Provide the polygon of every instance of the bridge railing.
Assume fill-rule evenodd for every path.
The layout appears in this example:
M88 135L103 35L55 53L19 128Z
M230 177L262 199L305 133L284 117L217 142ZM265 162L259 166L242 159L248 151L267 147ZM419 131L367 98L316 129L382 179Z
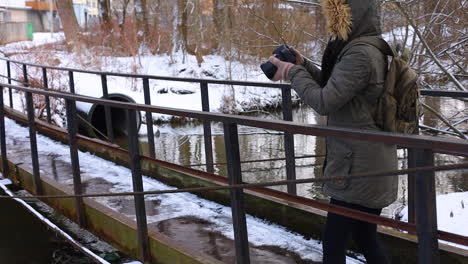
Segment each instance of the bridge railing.
M268 121L236 116L211 113L209 103L209 85L217 84L230 85L234 87L260 87L276 89L282 89L282 100L283 120L292 122L292 111L291 88L289 84L280 84L234 81L228 81L131 74L92 71L59 67L55 67L26 63L0 58L6 62L7 74L0 77L6 77L9 83L3 86L8 88L10 107L13 107L12 90L26 89L29 84L28 66L42 69L42 81L41 90L31 90L25 93L29 122L34 124L33 93L44 95L46 104L47 122L51 123L50 96L66 99L67 120L70 137L72 160L75 165L74 175L75 186L80 186L79 171L79 159L74 157L76 150L76 100L96 104L102 104L105 109L107 131L109 139L114 140L110 111L111 107L125 107L129 112L136 111L145 111L147 123L152 124L152 113L166 114L203 120L206 164L206 170L209 174L214 172L211 126L211 122L223 122L225 131L225 137L234 140L238 125L243 125L283 131L285 140L285 150L287 185L288 193L296 195L295 159L294 146L294 134L346 137L361 140L368 140L396 144L402 147L408 148L408 167L413 168L424 165L428 166L433 165L433 152L457 154L456 148L448 150L444 148L438 150L437 146L447 145L448 139L443 139L441 144L434 145L436 141L433 137L424 143L423 137L417 137L419 141L407 136L384 133L378 132L366 132L336 128L313 126L303 126L288 122L278 124L279 121ZM109 76L136 78L142 80L145 105L120 103L82 96L75 95L74 73L84 73L97 75L101 77L101 86L104 99L108 94L107 80ZM190 111L152 106L149 85L149 80L164 80L195 83L199 83L201 92L202 112ZM47 70L56 70L68 72L69 80L69 94L57 93L49 90ZM418 189L427 184L416 184L418 173L408 173L409 191L408 196L409 204L409 222L415 222L416 201L416 194L426 193ZM432 96L457 97L468 98L468 92L429 90L423 90L421 95ZM235 154L228 152L228 163L229 179L238 182L240 172L236 171L240 166L231 166L237 162ZM136 139L129 137L129 153L134 153L132 160L140 155ZM11 63L21 66L23 80L12 78ZM148 137L150 149L150 157L155 159L155 152L154 137ZM37 185L38 194L41 190L38 165L35 165L34 173ZM428 187L432 193L428 197L435 197L434 181L430 178ZM35 136L30 137L33 156L37 151ZM153 135L153 126L147 125L148 135ZM19 83L25 87L11 86L12 81ZM30 129L31 134L35 135L35 128L33 124ZM429 212L435 215L435 208L431 207ZM129 127L128 131L133 133L136 128ZM468 155L465 151L461 150L458 154ZM33 166L37 161L37 157L33 158ZM137 161L135 171L140 170ZM132 113L128 114L129 120L133 117ZM453 147L464 141L457 141ZM78 205L83 202L77 199ZM432 143L430 147L423 146Z
M214 85L229 85L235 88L244 87L258 87L276 89L281 89L282 99L281 101L283 120L288 121L293 121L291 85L284 84L253 82L222 80L172 77L149 75L106 72L95 71L72 68L48 66L17 61L6 58L0 58L6 63L7 73L0 76L7 78L9 85L14 81L22 85L29 86L28 67L41 69L42 73L42 83L41 87L35 87L49 90L49 82L47 70L55 70L64 72L68 72L69 85L69 93L75 93L75 83L74 79L75 73L82 73L100 76L103 98L107 98L109 93L108 84L108 77L120 77L135 78L141 81L144 94L144 101L146 105L152 105L149 80L159 80L192 83L198 83L200 88L202 112L210 112L209 95L209 89ZM286 178L290 180L296 179L296 158L302 158L295 155L295 150L294 135L287 131L284 134L286 173ZM214 172L212 136L211 123L208 121L203 121L203 129L206 171L210 173ZM468 92L432 90L422 90L421 94L427 96L468 98ZM105 118L107 137L112 143L115 140L110 107L105 106ZM414 221L413 199L414 195L413 191L414 177L409 176L410 193L409 198L410 206L409 213L411 221ZM154 159L156 155L154 137L148 136L149 156ZM13 63L21 68L22 74L22 80L12 77L11 67ZM45 106L47 122L51 123L51 109L49 96L45 96ZM297 195L296 185L291 183L287 185L287 193ZM146 124L153 124L153 118L150 112L145 112ZM410 151L410 166L412 166L413 160L417 159L417 153ZM153 126L147 125L147 135L154 135ZM12 89L9 89L9 97L10 107L13 108L13 104Z
M434 166L434 153L443 153L455 155L468 155L468 141L463 140L411 135L324 126L300 124L288 121L268 120L258 118L199 111L192 111L141 104L127 103L61 92L50 91L9 84L0 84L0 142L3 171L8 176L8 169L5 133L3 93L4 89L15 90L24 93L26 99L34 182L37 194L41 194L42 190L36 140L36 129L34 113L34 94L63 99L65 100L73 178L74 194L81 195L82 191L77 144L76 102L97 104L107 107L124 109L128 117L128 129L129 159L131 166L134 192L142 192L143 188L140 164L141 157L138 143L136 111L140 111L178 116L206 121L223 123L229 184L234 187L230 190L237 263L250 263L249 250L243 196L243 188L249 188L248 184L242 186L242 177L237 127L240 125L279 131L285 133L318 136L328 136L392 144L411 149L417 154L413 169L385 172L374 172L349 176L350 178L381 177L395 176L403 174L414 173L417 189L416 209L418 216L415 224L397 221L319 202L310 205L331 212L382 225L401 229L410 232L418 233L420 263L438 263L438 238L468 246L468 237L437 231L435 180L435 171L442 170L468 168L468 164L462 163L454 167ZM140 259L148 259L148 232L144 199L144 194L134 194ZM78 210L78 222L84 225L85 219L83 199L79 196L75 199ZM295 184L307 182L303 180L285 180L282 184ZM317 179L310 179L308 182L332 180L336 180L336 177Z

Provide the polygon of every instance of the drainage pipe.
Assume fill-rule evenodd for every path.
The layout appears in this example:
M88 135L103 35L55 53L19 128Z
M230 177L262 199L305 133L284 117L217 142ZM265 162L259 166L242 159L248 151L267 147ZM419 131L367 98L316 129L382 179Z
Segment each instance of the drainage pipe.
M103 139L103 135L108 135L107 131L106 122L105 109L103 105L85 103L77 102L77 112L80 117L78 124L79 133L91 137ZM126 109L110 107L111 116L111 120L113 131L115 136L127 136L128 119ZM111 93L106 98L102 97L102 99L114 100L115 101L131 103L136 103L134 99L124 94L116 93ZM141 123L141 116L140 111L136 111L137 129L139 130Z

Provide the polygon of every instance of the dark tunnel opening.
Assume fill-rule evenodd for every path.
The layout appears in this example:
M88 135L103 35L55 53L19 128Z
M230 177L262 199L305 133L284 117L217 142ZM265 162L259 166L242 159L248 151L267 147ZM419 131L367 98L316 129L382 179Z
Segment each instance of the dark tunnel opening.
M105 107L102 105L93 104L88 113L80 113L92 126L92 127L88 124L80 124L81 126L80 132L92 137L103 139L105 138L101 134L108 136L106 124ZM123 136L127 136L128 118L126 113L126 109L112 107L110 108L111 116L111 121L114 134L117 137ZM126 95L122 94L109 94L106 99L122 102L135 103L135 101L130 97ZM139 130L141 123L141 115L139 111L136 111L137 129ZM96 128L99 132L95 131Z

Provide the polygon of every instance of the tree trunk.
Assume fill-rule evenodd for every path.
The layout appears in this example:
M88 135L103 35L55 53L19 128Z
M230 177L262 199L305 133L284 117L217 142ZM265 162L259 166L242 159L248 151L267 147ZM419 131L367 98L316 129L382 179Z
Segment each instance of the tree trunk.
M56 1L58 12L59 15L63 26L63 28L67 42L69 42L74 41L80 30L73 7L73 5L72 0L59 0L61 1Z
M178 45L184 53L187 51L188 41L188 19L187 4L187 0L178 0L178 16L179 16L177 20L178 22L177 29L178 27L178 35L177 39L178 41Z
M139 30L143 28L145 35L149 33L148 13L147 5L147 1L145 0L134 0L134 4L135 8L134 9L137 25Z
M223 30L223 15L222 13L224 5L221 0L214 0L213 3L213 8L214 6L213 13L213 19L215 34L215 42L214 47L219 53L221 50L220 43L223 38L224 33Z
M99 6L101 19L101 23L105 25L107 27L110 25L111 21L110 1L111 0L99 0Z

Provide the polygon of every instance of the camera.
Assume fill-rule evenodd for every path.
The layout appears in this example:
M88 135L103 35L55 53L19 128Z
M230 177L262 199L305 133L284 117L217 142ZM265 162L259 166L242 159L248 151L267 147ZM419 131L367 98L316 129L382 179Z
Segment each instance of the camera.
M296 57L290 51L288 46L283 44L274 50L272 54L276 55L276 59L277 58L282 61L294 63L296 62ZM269 61L260 65L261 68L265 75L271 80L274 76L277 70L277 68L274 64Z

